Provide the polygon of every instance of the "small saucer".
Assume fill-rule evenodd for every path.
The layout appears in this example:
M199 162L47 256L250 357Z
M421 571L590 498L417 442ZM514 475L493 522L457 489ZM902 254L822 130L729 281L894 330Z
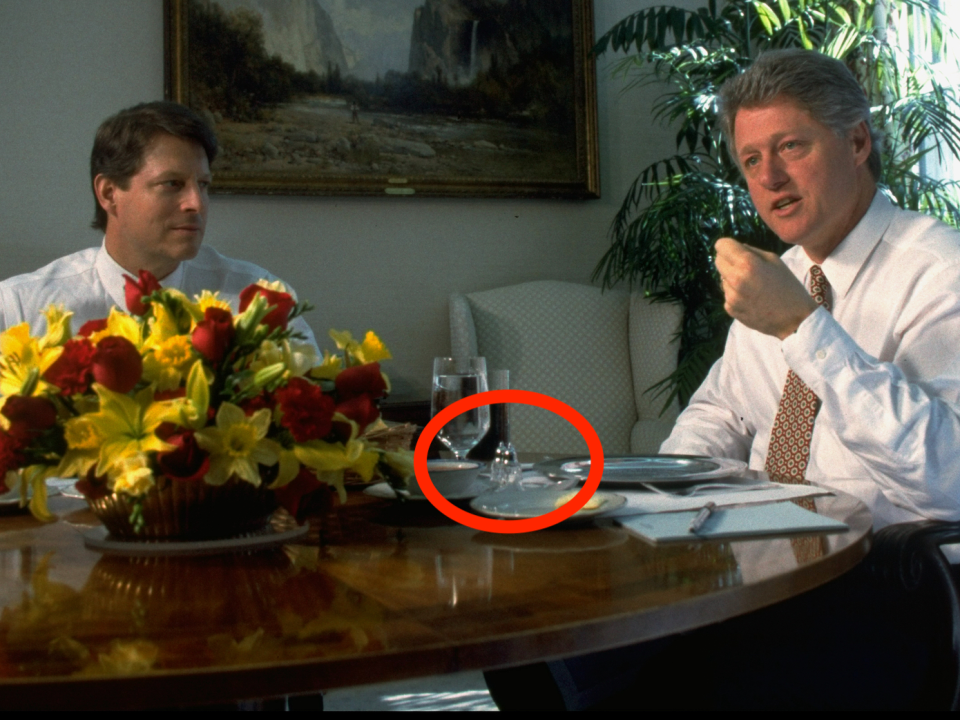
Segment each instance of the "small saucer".
M491 486L488 481L478 480L461 493L455 493L445 496L447 500L452 501L471 500L491 490ZM398 495L388 483L380 482L365 488L364 493L376 498L393 500L398 499ZM425 495L408 491L400 491L401 496L408 501L429 502Z

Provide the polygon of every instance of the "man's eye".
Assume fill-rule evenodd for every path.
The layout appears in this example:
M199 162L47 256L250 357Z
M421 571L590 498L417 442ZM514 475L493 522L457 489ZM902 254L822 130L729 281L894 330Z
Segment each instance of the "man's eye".
M759 159L755 156L752 156L747 158L744 162L744 166L749 167L754 167L759 163Z

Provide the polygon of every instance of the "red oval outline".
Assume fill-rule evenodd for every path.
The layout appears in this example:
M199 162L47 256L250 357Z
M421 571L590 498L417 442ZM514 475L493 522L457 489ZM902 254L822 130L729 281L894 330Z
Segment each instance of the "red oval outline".
M477 530L499 533L523 533L548 528L570 517L586 504L598 487L603 473L604 459L602 444L591 424L577 411L565 403L544 394L521 390L494 390L465 397L442 410L424 427L414 450L414 469L418 484L425 497L442 513L456 522ZM584 485L573 498L561 507L537 517L512 520L502 520L483 517L458 508L441 495L430 479L427 464L427 456L430 444L445 424L463 412L485 404L511 403L537 406L558 414L572 424L585 439L590 453L590 472Z

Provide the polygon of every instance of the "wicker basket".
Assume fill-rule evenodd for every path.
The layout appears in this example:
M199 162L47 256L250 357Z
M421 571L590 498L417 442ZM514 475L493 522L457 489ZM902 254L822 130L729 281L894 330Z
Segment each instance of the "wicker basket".
M113 538L135 540L192 540L226 538L262 530L278 506L273 492L233 477L223 486L212 486L202 482L180 482L161 477L154 488L142 499L142 514L145 526L137 534L129 520L135 505L134 499L122 494L113 493L99 498L87 498L88 505L109 531Z

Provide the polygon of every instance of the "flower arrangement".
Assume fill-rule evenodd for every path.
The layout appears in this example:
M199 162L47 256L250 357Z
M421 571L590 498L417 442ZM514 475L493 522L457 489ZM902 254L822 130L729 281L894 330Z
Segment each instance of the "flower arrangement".
M412 452L383 450L363 438L366 431L382 425L377 402L389 392L389 383L378 362L392 356L372 330L359 342L348 332L330 331L338 350L320 357L312 344L288 324L310 307L296 302L280 283L258 282L242 291L237 315L219 294L206 291L191 299L177 290L162 287L150 273L141 270L137 279L126 276L127 313L114 307L107 318L88 322L72 337L69 312L59 305L45 309L46 333L34 338L26 322L0 333L0 491L17 487L37 519L54 520L47 508L45 482L48 477L78 478L77 487L90 499L114 493L132 499L131 526L143 528L142 499L161 486L180 483L214 486L243 482L270 492L295 516L311 494L333 487L344 501L343 473L351 471L367 482L377 476L401 483L412 473Z

